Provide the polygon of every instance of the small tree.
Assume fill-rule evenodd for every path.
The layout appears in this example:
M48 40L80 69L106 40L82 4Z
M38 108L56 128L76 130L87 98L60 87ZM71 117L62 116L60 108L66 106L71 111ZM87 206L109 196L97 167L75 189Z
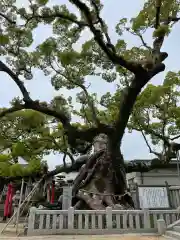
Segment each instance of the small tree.
M122 139L136 100L143 88L153 77L165 69L164 61L169 55L165 52L160 52L165 38L170 32L173 24L179 20L178 15L179 5L178 1L147 1L138 16L130 20L121 19L116 27L116 32L121 36L125 30L137 35L142 40L143 48L137 48L127 49L124 41L119 39L116 44L112 43L108 33L108 28L100 13L103 6L99 0L90 0L86 2L79 0L67 1L78 9L79 15L72 14L65 5L58 5L50 7L47 0L43 1L29 1L29 8L18 8L11 0L1 3L4 13L0 14L1 18L2 32L0 39L2 55L7 56L6 62L0 62L0 69L9 75L19 88L23 96L23 103L18 102L11 108L1 112L0 116L24 109L31 109L48 115L60 121L66 133L68 143L71 147L80 151L79 143L92 143L93 139L100 134L105 134L107 142L107 151L102 161L90 161L85 165L86 175L91 162L93 162L91 178L86 178L91 182L88 186L91 193L95 186L100 195L106 193L105 204L113 207L115 203L107 194L124 194L126 188L125 171L127 170L120 150ZM50 104L45 104L32 99L22 80L33 78L33 68L43 69L45 75L50 75L52 84L56 90L64 88L70 89L82 89L77 98L81 106L80 112L73 108L72 98L66 99L61 95ZM103 114L96 95L88 93L88 87L87 76L98 76L108 82L118 82L119 93L114 117L110 120L104 115L108 110ZM33 44L33 31L40 23L51 24L54 34L36 47L35 51L26 50ZM97 197L82 193L78 195L90 208L99 209L104 208L103 202ZM90 40L82 44L80 51L74 47L80 38L82 32L86 29L90 30L93 36ZM154 29L152 46L148 47L143 38L142 33L149 28ZM85 123L73 125L70 112L83 118ZM94 180L99 179L98 183Z

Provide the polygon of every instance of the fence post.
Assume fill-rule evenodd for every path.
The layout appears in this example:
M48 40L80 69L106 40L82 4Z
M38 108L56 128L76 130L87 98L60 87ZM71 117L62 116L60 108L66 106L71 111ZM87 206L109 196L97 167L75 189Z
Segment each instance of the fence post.
M112 228L112 208L111 207L107 207L106 210L106 217L107 229L111 230Z
M36 207L31 207L30 209L30 213L28 219L28 226L27 235L31 235L33 232L35 225L35 219L36 211Z
M166 231L166 224L164 220L165 219L158 219L157 222L158 233L161 235L164 235Z
M150 218L149 209L143 209L144 211L144 228L147 229L151 228Z
M68 229L74 229L74 208L72 207L71 206L68 210Z

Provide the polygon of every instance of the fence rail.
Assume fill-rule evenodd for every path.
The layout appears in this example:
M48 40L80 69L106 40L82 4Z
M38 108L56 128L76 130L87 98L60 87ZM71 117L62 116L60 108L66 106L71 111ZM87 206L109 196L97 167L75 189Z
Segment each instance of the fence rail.
M72 207L67 210L42 210L32 207L30 210L27 229L27 235L38 235L61 234L107 234L132 232L157 233L157 219L164 219L167 225L168 225L179 219L179 212L176 210L112 210L112 208L108 207L104 210L95 211L93 210L76 210Z

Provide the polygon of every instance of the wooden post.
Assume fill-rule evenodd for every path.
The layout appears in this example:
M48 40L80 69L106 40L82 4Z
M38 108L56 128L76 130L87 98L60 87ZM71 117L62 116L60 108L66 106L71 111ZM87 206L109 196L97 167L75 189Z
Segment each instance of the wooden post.
M42 177L36 184L32 190L20 205L20 210L23 205L24 205L28 198L29 198L29 201L31 196L32 198L32 196L35 192L38 186L41 182L43 179ZM17 212L13 213L13 214L9 220L1 231L1 235L3 233L6 228L15 216L16 216Z
M22 181L20 193L20 197L18 207L16 218L16 224L15 222L16 226L16 233L18 233L18 229L19 217L21 204L23 193L24 184L24 180L22 177Z

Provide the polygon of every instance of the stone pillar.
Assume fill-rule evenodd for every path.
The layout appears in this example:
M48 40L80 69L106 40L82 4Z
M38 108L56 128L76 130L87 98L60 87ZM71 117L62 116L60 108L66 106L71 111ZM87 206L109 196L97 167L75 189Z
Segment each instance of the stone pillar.
M159 235L164 235L166 231L166 224L164 220L165 219L158 219L157 222L157 226Z
M63 194L62 205L62 209L65 210L69 209L71 207L72 201L72 186L63 186Z

